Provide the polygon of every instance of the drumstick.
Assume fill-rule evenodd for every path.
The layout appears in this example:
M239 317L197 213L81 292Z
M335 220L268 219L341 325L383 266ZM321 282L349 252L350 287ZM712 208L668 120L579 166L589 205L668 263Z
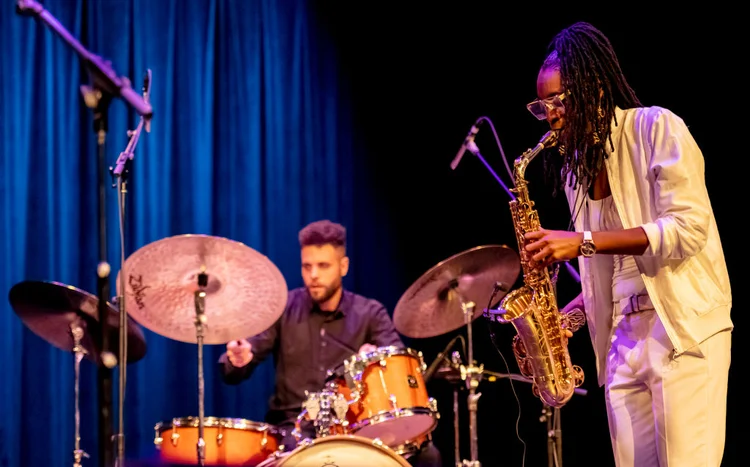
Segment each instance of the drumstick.
M351 352L352 354L356 354L357 350L342 342L337 339L329 334L323 334L322 338L328 337L329 340L340 347Z

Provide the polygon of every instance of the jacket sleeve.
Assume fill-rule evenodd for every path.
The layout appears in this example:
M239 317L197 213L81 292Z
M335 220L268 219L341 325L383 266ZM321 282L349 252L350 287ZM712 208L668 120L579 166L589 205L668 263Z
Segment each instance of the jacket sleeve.
M405 346L396 330L392 320L386 309L381 303L374 302L372 312L372 317L370 321L368 342L379 347L393 346L400 347Z
M277 347L280 330L281 316L270 328L259 334L248 339L252 346L253 358L250 363L242 367L234 367L229 360L226 351L221 355L218 362L219 369L219 373L223 382L231 385L235 385L249 378L252 374L257 366L265 360Z
M701 151L683 120L669 110L661 108L650 125L644 125L643 130L647 132L643 141L650 144L651 157L649 165L654 197L653 201L657 216L655 221L641 225L648 237L649 245L643 255L650 256L658 256L668 259L680 259L694 255L705 246L711 218L711 207L704 176L704 159Z

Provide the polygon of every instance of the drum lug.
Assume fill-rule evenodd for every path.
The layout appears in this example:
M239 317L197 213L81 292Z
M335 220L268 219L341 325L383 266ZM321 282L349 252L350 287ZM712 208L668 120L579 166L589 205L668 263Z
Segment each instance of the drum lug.
M171 436L171 441L172 445L176 447L178 443L178 440L180 436L178 433L177 434L175 430L173 427L173 432Z
M432 412L435 413L438 418L440 416L437 405L437 400L431 397L428 400L429 407Z
M392 394L390 394L389 396L389 400L391 403L393 411L394 410L398 410L397 399L396 395Z
M222 445L224 436L223 433L220 428L218 433L216 437L217 446L221 446Z

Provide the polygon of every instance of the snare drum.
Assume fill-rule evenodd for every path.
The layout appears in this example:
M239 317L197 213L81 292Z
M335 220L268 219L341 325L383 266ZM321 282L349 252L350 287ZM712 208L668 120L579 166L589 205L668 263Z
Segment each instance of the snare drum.
M436 401L428 397L423 377L425 366L421 353L411 349L392 347L380 347L375 351L365 354L355 354L334 370L330 370L327 386L335 389L350 401L347 416L350 433L373 439L378 438L385 444L393 448L416 439L435 429L439 416Z
M276 453L258 466L259 467L362 467L410 467L409 463L395 452L377 440L353 435L335 435L311 440L304 440L293 450L287 453L281 452Z
M205 466L256 466L266 459L278 449L283 434L274 426L242 419L230 418L204 417ZM199 417L173 418L170 422L160 422L155 425L155 444L160 453L160 457L164 462L196 466Z

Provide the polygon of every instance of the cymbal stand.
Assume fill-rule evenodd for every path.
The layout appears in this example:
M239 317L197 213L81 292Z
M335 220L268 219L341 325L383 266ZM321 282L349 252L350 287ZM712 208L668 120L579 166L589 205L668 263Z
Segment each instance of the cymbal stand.
M472 324L475 306L474 302L464 300L457 291L457 282L453 288L453 291L459 294L462 311L464 315L467 331L467 355L468 365L461 365L461 378L466 382L466 386L469 392L467 399L467 405L469 413L470 443L470 460L464 460L456 467L480 467L481 465L478 459L478 448L477 415L478 401L481 396L476 390L482 378L483 369L483 365L476 366L474 361Z
M198 428L197 454L198 460L198 466L203 467L205 463L204 417L204 384L203 361L203 353L204 325L206 324L205 307L205 299L206 295L205 288L208 283L208 277L205 271L205 267L204 266L198 276L198 289L195 293L195 300L196 318L195 323L198 348L198 394L199 402L198 417L199 421Z
M454 444L455 466L457 467L461 465L460 445L460 435L459 412L459 385L458 381L452 381L453 391L453 401L454 423ZM458 351L453 351L451 360L453 365L459 368L461 364L460 355Z
M82 467L81 461L83 457L90 457L86 452L80 449L80 409L79 405L80 383L80 364L84 356L87 352L81 344L84 332L78 321L70 323L71 333L74 343L73 350L75 358L74 361L74 370L75 376L74 380L75 434L74 467Z

